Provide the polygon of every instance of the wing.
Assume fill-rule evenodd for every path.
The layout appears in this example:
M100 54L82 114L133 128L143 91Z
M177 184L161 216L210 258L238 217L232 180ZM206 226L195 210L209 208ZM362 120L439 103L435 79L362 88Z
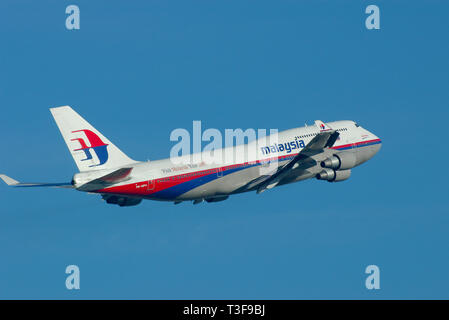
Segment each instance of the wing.
M84 191L89 191L101 189L116 183L127 180L133 168L121 168L99 178L92 180L77 189ZM22 183L3 174L0 174L0 179L2 179L7 185L15 187L46 187L69 188L74 188L74 186L71 182L67 183Z
M332 130L326 130L328 131L323 131L316 135L295 157L286 164L280 167L271 175L261 177L250 183L252 188L257 187L257 193L260 193L266 190L275 187L284 178L290 174L292 170L298 167L302 163L311 160L311 157L320 153L324 152L325 149L333 146L339 135L338 131Z
M72 183L25 183L21 183L18 181L13 179L6 175L2 174L0 174L0 179L2 179L8 186L19 187L48 187L69 188L73 188L73 187Z

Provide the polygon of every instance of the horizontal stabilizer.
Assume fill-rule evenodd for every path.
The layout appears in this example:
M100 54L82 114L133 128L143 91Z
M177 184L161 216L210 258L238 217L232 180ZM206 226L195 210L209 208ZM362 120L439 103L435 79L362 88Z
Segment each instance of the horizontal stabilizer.
M0 179L2 179L8 186L19 187L50 187L69 188L73 188L72 184L70 182L68 183L22 183L3 174L0 174Z
M123 181L127 179L132 170L132 168L122 168L92 181L93 182L100 182L111 183L115 183Z
M119 182L125 181L130 179L130 174L133 168L122 168L88 182L77 188L78 190L85 191L90 191L95 190L102 189L109 186Z

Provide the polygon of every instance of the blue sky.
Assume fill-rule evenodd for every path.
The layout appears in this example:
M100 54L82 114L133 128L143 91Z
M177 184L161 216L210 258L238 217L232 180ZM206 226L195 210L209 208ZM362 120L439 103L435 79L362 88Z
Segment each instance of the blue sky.
M58 189L12 189L0 183L0 298L28 298L247 299L283 299L334 298L342 299L449 298L448 172L444 165L449 156L446 144L449 98L449 44L447 40L449 3L445 1L149 1L31 1L5 0L0 2L0 76L1 134L0 171L22 181L69 181L77 170L49 112L50 107L69 104L131 157L139 160L167 158L171 149L170 132L176 128L192 128L192 120L201 120L204 128L270 128L288 129L318 120L329 121L352 118L384 140L382 149L371 161L355 169L349 181L334 184L313 180L273 189L260 195L253 193L234 196L222 203L194 205L145 201L137 207L123 208L107 205L96 195ZM371 3L381 7L381 30L369 31L365 28L365 7ZM377 264L381 272L381 290L369 291L364 287L366 265ZM69 31L65 28L65 7L77 3L81 12L81 30ZM75 264L81 268L81 291L65 289L65 266Z

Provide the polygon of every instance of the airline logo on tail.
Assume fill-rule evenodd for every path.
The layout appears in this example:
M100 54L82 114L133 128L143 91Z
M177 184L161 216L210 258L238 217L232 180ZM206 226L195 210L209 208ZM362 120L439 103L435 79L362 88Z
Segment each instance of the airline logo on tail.
M78 141L81 147L72 151L84 151L86 158L80 161L84 161L93 159L91 152L91 149L95 153L99 161L99 164L90 165L90 167L98 166L102 165L108 161L109 155L107 149L108 144L105 144L98 135L93 132L89 130L85 129L86 130L80 130L72 131L72 133L83 132L85 135L89 143L88 146L83 138L79 138L71 139L71 141Z

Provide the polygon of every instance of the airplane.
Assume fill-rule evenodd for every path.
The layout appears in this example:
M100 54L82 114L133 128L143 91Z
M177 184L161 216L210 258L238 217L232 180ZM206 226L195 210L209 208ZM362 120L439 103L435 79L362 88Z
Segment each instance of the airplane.
M188 201L198 204L202 202L216 202L228 199L230 195L253 191L260 193L278 186L313 178L330 182L338 182L346 180L350 177L352 169L370 159L380 150L382 142L379 138L353 121L346 120L325 123L317 119L313 125L280 131L272 141L270 136L237 146L229 147L231 152L244 153L252 146L258 149L246 159L238 161L234 159L217 164L192 159L191 155L180 155L175 163L171 158L154 161L136 161L131 159L69 106L49 108L79 170L69 183L22 183L0 173L0 177L7 185L15 187L47 187L70 188L90 193L100 194L107 203L122 206L133 206L141 203L143 199L167 201L177 204Z

